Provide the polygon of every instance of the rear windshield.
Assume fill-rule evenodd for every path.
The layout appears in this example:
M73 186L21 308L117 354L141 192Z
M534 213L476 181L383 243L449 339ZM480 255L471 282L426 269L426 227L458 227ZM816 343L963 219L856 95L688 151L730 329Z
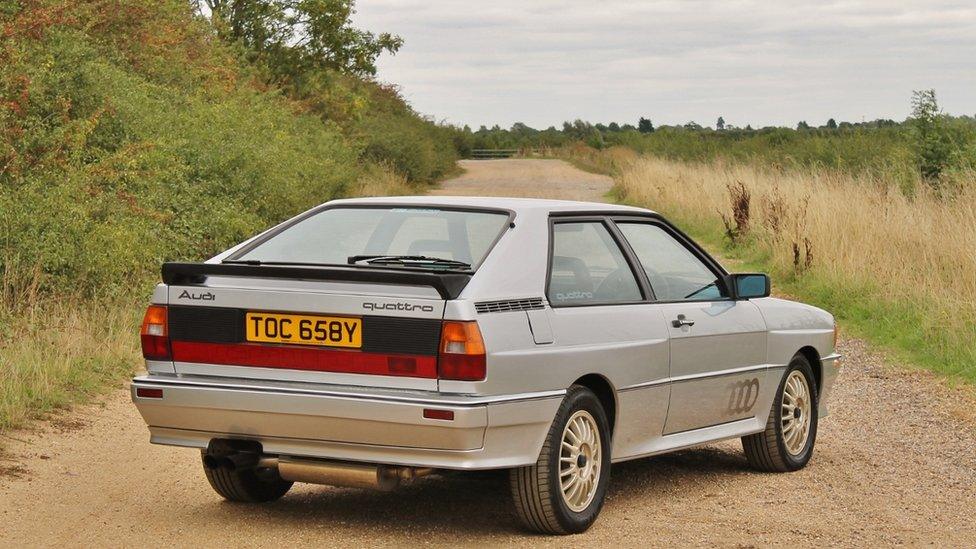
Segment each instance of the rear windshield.
M346 265L352 256L372 256L393 255L426 256L464 262L476 267L482 261L508 221L508 214L497 212L418 208L359 208L337 207L323 210L288 227L232 259L246 261Z

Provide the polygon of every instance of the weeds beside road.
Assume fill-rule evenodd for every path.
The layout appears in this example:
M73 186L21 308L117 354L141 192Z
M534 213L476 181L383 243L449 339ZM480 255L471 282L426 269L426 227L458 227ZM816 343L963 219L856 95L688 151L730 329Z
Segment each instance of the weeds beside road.
M966 186L956 195L942 198L922 187L910 198L891 185L830 171L782 171L722 163L692 164L641 156L623 164L617 173L619 199L659 211L702 240L758 270L770 270L776 288L832 311L845 328L897 353L909 361L956 380L976 381L976 210L976 184Z

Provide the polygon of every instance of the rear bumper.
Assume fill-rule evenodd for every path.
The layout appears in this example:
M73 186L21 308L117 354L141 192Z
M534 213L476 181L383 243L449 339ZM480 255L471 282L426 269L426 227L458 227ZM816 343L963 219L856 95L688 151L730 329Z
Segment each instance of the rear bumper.
M534 464L565 391L485 397L450 395L412 391L373 390L336 386L326 387L295 383L265 383L252 381L151 375L132 380L132 399L149 427L152 443L205 449L213 438L232 438L257 440L267 454L310 457L450 469L492 469ZM449 410L455 414L452 421L423 418L423 409ZM138 388L163 389L163 398L137 397Z

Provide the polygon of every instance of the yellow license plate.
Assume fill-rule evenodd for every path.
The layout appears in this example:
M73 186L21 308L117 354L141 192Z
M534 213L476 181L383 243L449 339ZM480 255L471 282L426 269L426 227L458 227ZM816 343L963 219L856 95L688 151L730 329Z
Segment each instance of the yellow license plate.
M360 348L362 343L362 320L358 318L251 312L246 313L246 340L250 342L314 345L335 347Z

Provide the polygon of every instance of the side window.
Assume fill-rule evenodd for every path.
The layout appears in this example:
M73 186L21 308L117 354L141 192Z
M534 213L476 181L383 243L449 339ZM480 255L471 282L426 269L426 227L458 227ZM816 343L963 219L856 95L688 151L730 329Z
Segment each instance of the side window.
M644 223L630 223L622 222L617 225L633 249L646 273L656 298L661 301L675 301L720 299L724 297L715 273L688 249L660 226Z
M638 284L623 254L605 226L599 222L564 222L554 224L548 298L553 305L573 305L640 301L642 297Z

